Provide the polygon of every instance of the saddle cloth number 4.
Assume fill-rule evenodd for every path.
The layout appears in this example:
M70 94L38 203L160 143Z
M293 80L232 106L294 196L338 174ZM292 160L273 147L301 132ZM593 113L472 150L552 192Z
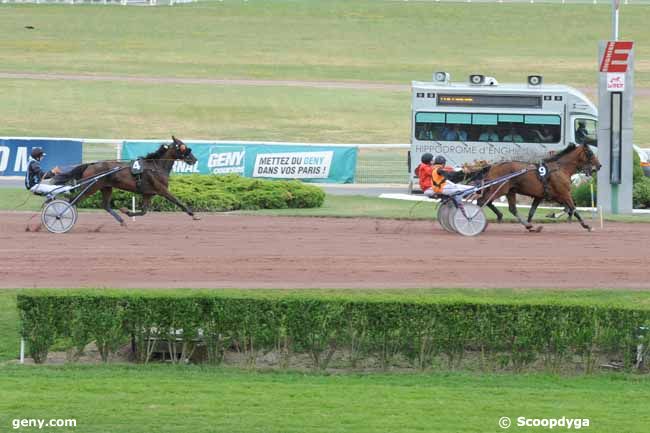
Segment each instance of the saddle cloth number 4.
M143 165L142 160L139 159L132 162L131 167L131 173L135 175L137 175L142 174L143 170Z

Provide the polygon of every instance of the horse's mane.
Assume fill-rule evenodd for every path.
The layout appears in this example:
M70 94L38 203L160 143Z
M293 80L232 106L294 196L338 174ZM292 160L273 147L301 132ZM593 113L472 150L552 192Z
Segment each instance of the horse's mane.
M468 182L479 181L483 179L487 174L492 167L492 164L488 164L476 170L471 171L466 175L466 179Z
M143 157L143 159L148 159L146 160L155 159L160 159L167 150L169 146L170 145L164 144L163 144L155 151L150 153Z
M562 157L574 151L577 147L575 144L569 144L566 148L550 157L544 159L543 161L546 162L551 162L556 161Z

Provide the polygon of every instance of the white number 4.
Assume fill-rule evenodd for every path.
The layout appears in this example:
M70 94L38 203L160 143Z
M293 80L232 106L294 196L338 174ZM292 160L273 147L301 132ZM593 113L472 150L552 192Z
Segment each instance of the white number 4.
M141 168L139 160L136 160L133 164L133 166L132 166L134 170L140 170ZM541 170L541 167L540 168Z

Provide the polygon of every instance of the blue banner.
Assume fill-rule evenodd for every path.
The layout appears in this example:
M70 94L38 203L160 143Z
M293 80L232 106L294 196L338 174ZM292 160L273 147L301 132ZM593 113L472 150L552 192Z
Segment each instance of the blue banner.
M45 171L49 170L56 166L62 167L76 165L82 163L82 142L70 140L36 140L14 139L0 139L0 176L25 176L31 151L34 147L41 147L46 154L41 163L41 168Z
M192 167L177 160L173 168L173 173L178 174L190 173L217 174L235 173L246 177L284 179L297 179L308 182L345 183L353 183L356 169L357 148L321 145L317 146L273 144L202 143L186 142L199 162ZM123 159L135 159L157 149L163 143L139 142L124 142L122 152Z

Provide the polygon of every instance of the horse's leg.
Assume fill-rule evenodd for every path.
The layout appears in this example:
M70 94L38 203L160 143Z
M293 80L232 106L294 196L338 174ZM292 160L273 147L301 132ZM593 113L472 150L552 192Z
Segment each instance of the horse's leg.
M101 189L102 197L102 205L105 210L117 221L124 227L126 227L126 223L124 221L111 207L112 191L112 187L108 186Z
M200 218L193 213L192 209L187 206L181 202L173 195L167 189L158 192L158 194L176 205L182 209L195 220L200 220Z
M148 209L150 205L151 199L154 196L150 194L144 194L143 197L142 208L141 210L137 212L133 212L124 207L119 209L121 212L129 216L130 217L140 216L144 216L148 211Z
M566 208L569 217L569 221L571 221L571 216L575 215L582 227L591 232L591 226L584 222L584 221L578 212L576 208L570 193L564 197L563 203Z
M537 231L537 232L541 231L541 225L538 229L534 229L533 225L524 221L518 214L516 203L516 193L514 190L510 190L506 195L508 201L509 209L510 213L517 218L518 221L529 231Z
M493 203L494 202L490 202L485 205L493 212L494 212L497 218L497 223L502 223L503 218L503 214L500 211Z
M503 219L503 215L494 204L492 200L486 203L487 197L490 197L488 196L487 191L483 191L483 195L477 200L477 205L481 207L486 206L496 215L497 219L497 223L501 223Z
M543 198L538 198L536 197L532 202L527 221L528 223L532 223L532 219L535 213L537 208L541 202Z

